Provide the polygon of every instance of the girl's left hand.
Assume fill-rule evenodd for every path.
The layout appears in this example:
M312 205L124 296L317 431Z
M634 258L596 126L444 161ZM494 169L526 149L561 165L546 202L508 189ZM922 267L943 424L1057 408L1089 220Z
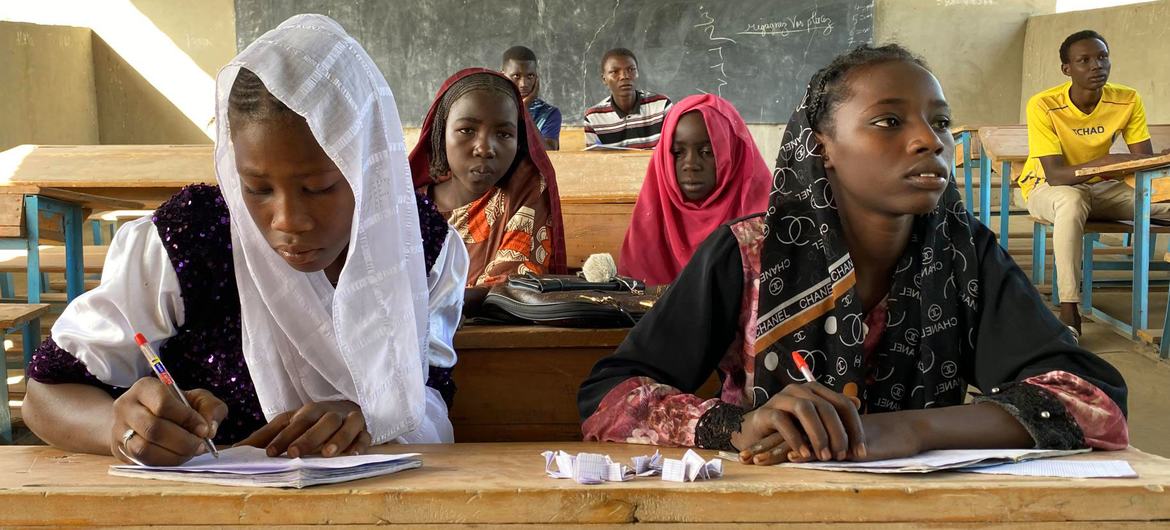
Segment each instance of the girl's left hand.
M925 450L926 445L924 429L915 426L913 421L905 413L893 412L861 415L860 419L865 438L865 453L860 455L850 448L846 459L852 461L871 461L914 456ZM747 459L740 459L745 463L753 463L757 465L773 465L786 462L804 463L817 460L813 458L805 458L791 448L778 433L765 438L751 449L755 449Z
M247 445L264 448L268 456L273 457L286 453L293 458L316 454L328 457L343 455L354 455L364 453L371 445L371 436L367 430L365 421L359 406L349 401L309 403L296 410L283 413L236 445Z

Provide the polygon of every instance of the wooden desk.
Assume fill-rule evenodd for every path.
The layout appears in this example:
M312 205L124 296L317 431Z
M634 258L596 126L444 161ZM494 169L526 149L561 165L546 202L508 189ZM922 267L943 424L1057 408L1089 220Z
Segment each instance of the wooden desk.
M58 194L82 194L119 199L124 202L104 204L105 209L141 209L144 205L154 209L182 187L194 183L216 183L211 145L114 145L92 146L37 146L25 145L0 153L0 190L7 185L13 190L49 190ZM548 153L557 173L567 240L567 261L571 267L579 267L592 253L609 252L617 258L651 156L650 152L616 152L553 151ZM0 216L0 234L8 223L18 228L19 216L4 209Z
M1128 324L1112 317L1092 306L1091 293L1083 297L1083 303L1089 314L1112 325L1135 339L1148 328L1148 296L1151 247L1150 206L1154 179L1170 176L1170 155L1162 155L1149 158L1077 170L1076 176L1094 176L1112 178L1133 174L1134 198L1133 249L1133 287L1131 305L1131 318Z
M629 332L627 328L604 329L576 329L541 326L504 326L470 325L458 329L453 342L459 359L453 374L458 389L450 415L458 442L560 440L581 440L580 420L576 402L577 390L597 361L613 352Z
M954 161L953 168L962 168L964 176L964 200L970 210L974 211L975 202L974 197L973 168L974 162L981 158L981 144L979 140L977 126L958 126L950 128L957 147Z
M13 439L11 426L12 422L11 409L9 405L7 376L8 372L7 357L4 353L2 345L6 334L8 330L29 322L35 323L35 327L39 330L39 318L48 312L50 306L46 304L0 304L0 374L4 379L0 381L0 445L12 444Z
M1079 455L1073 459L1127 459L1141 477L1136 479L1067 479L948 473L925 475L873 475L748 466L725 461L723 478L705 482L671 483L653 477L596 485L580 485L571 480L546 478L540 451L550 449L606 453L620 461L655 450L648 446L570 443L529 443L398 446L383 446L382 450L422 452L424 466L389 476L299 490L241 488L115 477L106 474L113 458L64 453L48 447L0 447L0 526L42 527L215 525L291 527L295 525L361 526L408 524L446 528L479 525L535 525L638 524L661 528L719 528L770 523L807 529L825 524L857 528L970 527L1074 529L1165 527L1170 519L1170 461L1135 450ZM666 457L680 457L681 449L661 449Z
M987 159L980 162L981 183L979 207L979 218L985 224L990 225L990 199L991 185L984 186L983 183L990 182L992 166L1000 165L1000 224L1000 242L1006 249L1008 244L1008 226L1011 197L1011 188L1018 187L1013 176L1019 174L1028 158L1027 125L1013 125L1011 126L980 127L978 136ZM1149 125L1154 153L1170 147L1170 125L1166 124ZM1128 153L1128 147L1119 134L1112 145L1109 152L1113 154Z

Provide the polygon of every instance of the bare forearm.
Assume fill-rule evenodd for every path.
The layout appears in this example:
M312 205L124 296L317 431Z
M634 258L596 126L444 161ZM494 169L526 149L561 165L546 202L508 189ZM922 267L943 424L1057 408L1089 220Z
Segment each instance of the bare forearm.
M24 421L39 438L56 447L66 450L96 454L109 455L110 435L113 423L113 399L100 388L78 384L63 384L49 385L30 380L22 409Z
M921 450L961 449L1029 448L1035 446L1031 436L1020 423L1001 407L992 403L979 403L951 407L905 411L886 414L890 416L899 415L905 421L913 425L921 437Z

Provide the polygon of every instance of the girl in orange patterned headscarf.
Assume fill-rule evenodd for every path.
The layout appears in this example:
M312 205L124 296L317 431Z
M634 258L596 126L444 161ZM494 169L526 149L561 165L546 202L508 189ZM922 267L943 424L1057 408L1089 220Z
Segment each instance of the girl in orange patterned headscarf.
M564 273L566 269L563 228L554 171L515 85L497 72L479 68L459 71L444 83L424 120L419 143L409 157L415 186L433 199L441 212L464 239L471 258L467 281L469 287L496 283L515 273Z

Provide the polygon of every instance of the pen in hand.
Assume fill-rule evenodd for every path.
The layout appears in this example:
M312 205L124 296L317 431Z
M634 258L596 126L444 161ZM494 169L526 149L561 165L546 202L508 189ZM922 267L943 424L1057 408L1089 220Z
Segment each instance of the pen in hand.
M165 386L171 389L172 391L185 406L191 407L183 392L177 385L157 354L150 345L144 335L140 333L136 333L134 338L141 351L147 359L152 369ZM204 438L205 443L210 452L215 458L219 458L219 454L214 444L210 438Z

